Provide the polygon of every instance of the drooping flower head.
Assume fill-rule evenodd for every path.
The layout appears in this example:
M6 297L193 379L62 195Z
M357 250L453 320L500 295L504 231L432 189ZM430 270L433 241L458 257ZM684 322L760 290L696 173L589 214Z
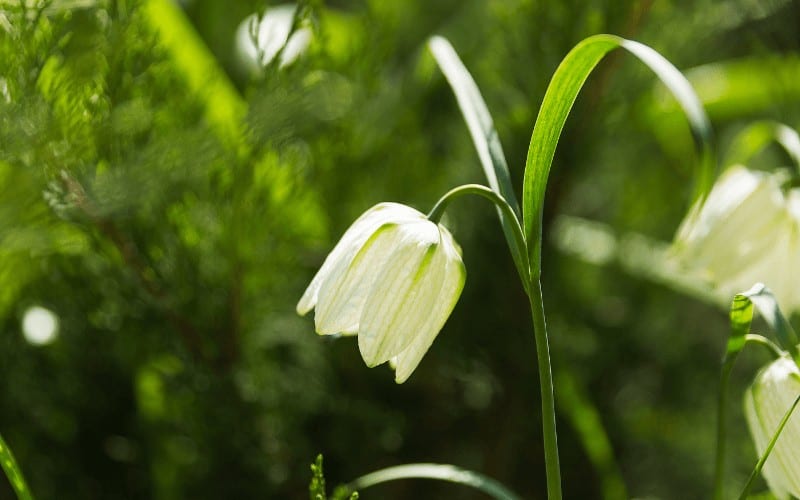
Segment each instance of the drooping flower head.
M758 455L762 456L785 414L800 394L800 372L792 359L780 358L764 368L757 376L752 385L745 394L745 413ZM780 499L788 499L790 495L800 498L800 428L800 407L792 415L784 428L762 470L771 491Z
M800 191L782 187L787 178L782 174L753 171L741 166L732 166L721 175L703 204L694 206L677 231L673 252L682 268L710 284L720 297L728 298L741 290L748 289L753 283L762 282L768 285L780 303L789 311L800 310L800 267L795 265L800 255Z
M456 304L463 288L466 274L458 245L445 227L429 220L425 215L410 207L395 203L381 203L371 208L355 221L328 256L297 305L297 312L302 315L315 308L315 327L319 334L357 334L359 349L366 364L371 367L390 361L396 370L395 379L398 384L404 382L415 369L439 332Z

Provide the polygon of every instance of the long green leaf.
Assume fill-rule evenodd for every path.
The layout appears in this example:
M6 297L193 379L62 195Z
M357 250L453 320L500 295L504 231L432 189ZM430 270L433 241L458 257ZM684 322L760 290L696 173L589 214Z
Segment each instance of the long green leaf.
M490 187L501 195L519 216L519 209L503 150L490 113L474 80L447 39L440 36L434 36L427 41L431 52L450 85L454 93L471 135Z
M796 363L800 364L800 358L797 347L798 338L791 325L782 313L772 292L765 285L758 283L745 293L737 295L734 300L734 305L738 302L750 301L774 332L782 349L789 352ZM732 325L737 322L737 336L746 333L745 326L749 329L753 316L751 307L732 307L731 314ZM741 341L736 340L733 346L729 343L728 350L736 348Z
M469 130L490 188L499 194L510 206L518 219L521 214L512 185L509 171L503 150L488 109L474 80L447 39L440 36L433 36L428 42L428 47L455 94L458 104ZM524 274L524 282L529 272L514 240L514 224L519 224L518 221L507 220L506 216L498 207L498 215L507 241L517 268Z
M687 80L672 64L654 50L642 44L611 35L595 35L584 40L569 52L557 69L545 94L533 131L525 169L523 191L523 225L529 248L531 265L539 268L541 249L541 224L545 190L556 147L565 123L579 92L589 75L604 56L616 48L624 48L643 62L657 75L677 99L687 117L699 152L700 162L696 188L695 199L703 197L710 189L715 167L711 129L706 113Z
M483 492L497 500L521 500L519 497L499 482L478 473L446 464L416 463L418 464L408 464L386 468L360 477L348 485L349 490L362 490L386 482L404 479L430 479L446 481L471 487Z
M765 120L752 123L739 132L733 140L731 148L726 158L725 165L745 164L756 154L772 142L777 142L786 151L796 168L800 168L800 136L795 129L781 123L769 120Z
M33 497L21 471L10 449L2 437L0 435L0 463L7 477L19 500L32 500Z

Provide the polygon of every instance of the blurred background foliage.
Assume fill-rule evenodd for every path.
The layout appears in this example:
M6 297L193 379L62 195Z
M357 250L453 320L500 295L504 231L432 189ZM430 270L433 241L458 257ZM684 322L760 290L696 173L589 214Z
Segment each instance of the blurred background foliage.
M526 498L544 498L545 483L533 337L525 299L492 209L482 201L461 201L448 212L448 224L463 247L468 276L465 292L444 330L410 381L397 387L388 368L366 369L353 340L318 338L310 318L295 317L295 302L333 244L354 218L379 201L401 201L426 211L445 190L463 182L483 182L476 154L449 88L424 46L434 32L449 38L479 84L496 123L516 184L520 187L528 140L549 77L568 50L586 36L607 31L650 44L686 72L709 110L723 152L736 132L752 120L770 118L800 126L800 2L784 0L614 1L559 0L313 1L300 5L294 27L311 31L310 44L293 62L254 62L237 44L237 29L248 31L247 18L272 6L259 1L0 0L0 428L39 498L304 498L311 460L321 451L331 486L382 467L415 461L450 463L495 477ZM688 205L694 159L685 120L645 67L618 52L604 61L583 90L560 144L548 190L543 280L556 374L565 497L599 498L625 494L615 481L620 474L632 498L700 498L710 496L716 392L727 324L725 307L678 292L625 264L625 258L595 258L610 249L597 241L577 250L558 234L559 221L590 219L612 230L669 242ZM727 479L731 493L743 483L756 459L737 403L734 407ZM361 498L479 498L475 493L451 485L409 480L364 493ZM22 319L32 306L44 306L58 317L57 335L39 340L23 334ZM745 355L734 377L739 394L766 358L757 353ZM762 168L784 165L788 159L775 147L756 158ZM0 499L14 495L3 478ZM592 434L599 421L608 435Z

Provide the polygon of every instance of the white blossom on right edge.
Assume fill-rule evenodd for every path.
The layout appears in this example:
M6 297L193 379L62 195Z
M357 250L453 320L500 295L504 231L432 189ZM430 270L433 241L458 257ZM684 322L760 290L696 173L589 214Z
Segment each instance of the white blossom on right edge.
M750 170L743 166L731 166L720 176L703 204L694 206L679 227L672 250L680 268L690 275L707 283L718 296L728 299L740 291L750 288L755 282L763 282L772 290L778 302L790 312L800 310L800 244L800 190L784 188L787 175Z
M745 395L744 404L747 421L759 458L764 453L785 414L800 394L800 372L793 360L783 357L773 362L762 369ZM785 426L763 468L762 472L772 493L779 499L789 499L789 495L800 498L800 412L800 407L794 412Z

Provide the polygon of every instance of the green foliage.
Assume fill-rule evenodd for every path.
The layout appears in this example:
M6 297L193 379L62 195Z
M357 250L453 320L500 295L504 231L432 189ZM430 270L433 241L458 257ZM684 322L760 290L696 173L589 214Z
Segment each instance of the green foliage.
M320 453L311 465L312 478L309 484L309 496L310 500L325 500L328 498L326 493L325 480L323 468L323 457ZM349 489L343 486L335 488L330 500L358 500L359 496L358 491L349 491Z
M758 78L772 60L791 72L797 37L795 4L783 0L758 7L746 0L705 0L686 7L667 2L506 1L310 2L304 11L315 37L307 53L287 68L267 67L253 77L240 67L232 49L235 29L245 17L269 7L262 3L195 0L176 10L170 2L56 1L0 2L0 375L0 431L10 439L30 487L42 498L295 498L308 487L307 458L323 449L330 477L349 478L396 463L437 460L480 471L532 499L542 496L544 482L530 327L525 300L492 213L480 202L461 204L448 221L463 248L469 276L460 304L409 384L396 388L388 371L367 372L348 338L328 343L293 313L296 300L330 247L356 215L379 201L404 201L426 212L443 192L458 184L483 181L480 161L450 89L428 54L425 42L435 33L447 36L478 86L502 145L512 185L520 186L535 115L556 65L579 40L599 32L614 33L652 45L680 69L716 64L745 83L726 87L728 107L708 109L723 144L755 117L797 126L800 113L789 79ZM726 319L717 309L688 299L618 265L588 264L550 245L552 221L558 213L588 218L623 233L636 232L669 241L687 205L695 158L677 107L653 89L653 76L631 59L611 56L585 84L559 141L546 197L542 276L555 359L569 367L587 401L597 408L631 497L701 497L707 493L713 460L713 395ZM559 427L566 498L599 498L603 487L577 433L568 423ZM19 326L27 308L42 304L59 316L59 336L50 345L28 344ZM744 432L730 436L728 477L743 478L752 468L752 447ZM453 487L407 481L384 486L385 498L442 498ZM744 354L730 385L743 387L763 359ZM715 73L689 73L705 103L711 102ZM778 148L759 154L757 161L788 160ZM729 426L744 429L741 415L732 413ZM734 70L742 55L752 65ZM0 497L13 491L3 482Z
M309 485L309 496L310 500L325 500L327 496L325 485L325 480L323 470L323 458L321 454L317 456L317 457L315 462L311 464L312 479Z

